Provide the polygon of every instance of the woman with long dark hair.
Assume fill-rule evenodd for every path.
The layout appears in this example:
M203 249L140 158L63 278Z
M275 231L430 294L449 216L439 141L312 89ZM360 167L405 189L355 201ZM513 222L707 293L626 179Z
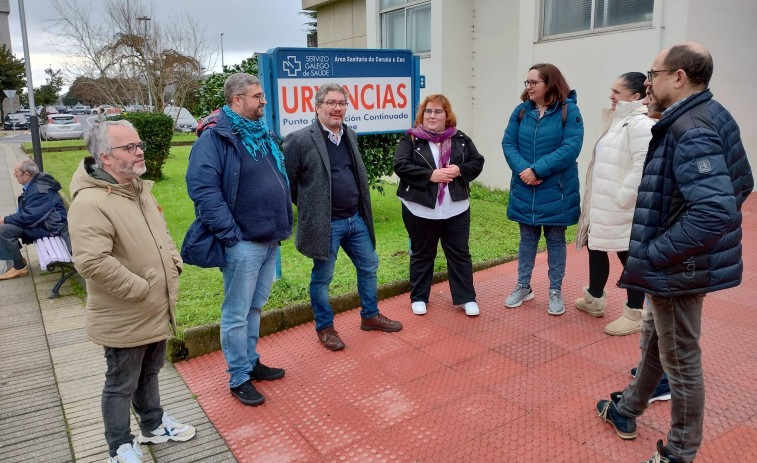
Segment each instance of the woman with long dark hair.
M505 302L506 307L514 308L535 297L530 285L539 239L543 230L547 245L549 272L549 315L562 315L565 311L561 289L566 263L566 246L565 233L567 226L577 223L580 211L579 186L577 160L583 141L583 123L576 101L576 92L570 89L559 69L551 64L535 64L529 70L521 98L523 102L515 108L510 117L502 143L505 157L512 171L507 217L520 225L520 236L517 285Z

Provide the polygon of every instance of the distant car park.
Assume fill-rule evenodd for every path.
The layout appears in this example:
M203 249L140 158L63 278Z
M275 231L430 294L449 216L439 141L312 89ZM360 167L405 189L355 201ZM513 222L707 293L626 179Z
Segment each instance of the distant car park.
M78 120L74 115L68 114L53 114L46 117L45 122L41 125L39 130L41 140L47 140L82 139L84 134L82 127Z
M15 113L11 114L7 114L3 121L3 128L6 130L24 130L29 129L29 121L26 115L19 113Z

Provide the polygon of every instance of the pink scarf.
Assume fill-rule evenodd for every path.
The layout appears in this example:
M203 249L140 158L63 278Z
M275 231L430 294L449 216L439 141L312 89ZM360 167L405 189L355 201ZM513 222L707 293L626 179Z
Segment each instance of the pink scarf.
M417 126L408 130L405 132L421 139L436 143L441 142L440 157L440 168L448 167L451 155L451 138L457 131L456 127L452 126L447 128L444 132L434 132L427 129L422 125ZM447 183L439 183L438 205L441 205L446 192Z

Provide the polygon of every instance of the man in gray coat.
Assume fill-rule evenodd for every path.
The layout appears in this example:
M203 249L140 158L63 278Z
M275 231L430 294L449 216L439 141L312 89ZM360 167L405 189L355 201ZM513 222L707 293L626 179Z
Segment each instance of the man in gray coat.
M333 325L333 311L329 303L329 285L332 280L339 247L343 248L356 267L358 292L361 303L361 329L394 332L403 329L400 322L391 320L380 314L377 305L377 279L378 259L375 249L375 241L367 173L358 149L356 133L344 124L349 95L346 89L335 83L326 83L319 88L314 99L317 118L316 122L287 136L283 145L286 169L290 182L292 200L297 206L296 248L304 255L313 259L310 288L310 297L319 341L329 350L338 351L345 347Z

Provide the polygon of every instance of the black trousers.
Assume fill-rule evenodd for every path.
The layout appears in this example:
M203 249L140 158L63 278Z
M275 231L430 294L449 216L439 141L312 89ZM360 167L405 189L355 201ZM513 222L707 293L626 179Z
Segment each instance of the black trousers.
M594 297L601 298L609 276L610 267L608 253L605 251L598 251L589 249L589 293ZM645 295L642 291L631 289L627 289L627 304L629 308L636 309L642 309ZM624 268L628 255L628 251L621 251L616 253Z
M440 241L447 260L447 268L453 304L460 305L475 301L476 296L473 283L473 268L469 248L470 224L470 209L456 216L441 220L426 219L415 216L403 204L402 209L402 218L409 235L411 252L409 269L411 288L411 302L428 302L434 271L434 262L437 252L437 246Z

